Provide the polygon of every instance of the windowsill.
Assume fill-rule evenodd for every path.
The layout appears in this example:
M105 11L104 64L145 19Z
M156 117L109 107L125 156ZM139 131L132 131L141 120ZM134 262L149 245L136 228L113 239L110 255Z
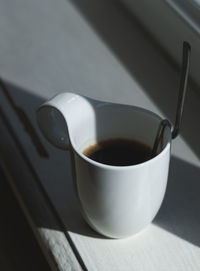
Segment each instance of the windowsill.
M87 4L80 1L73 2L63 1L33 1L27 4L25 0L21 0L25 10L13 2L10 8L7 0L1 6L5 8L0 17L4 22L3 26L4 30L0 45L1 66L0 73L15 104L23 110L35 129L43 145L49 154L48 158L41 157L22 124L5 95L0 90L0 105L14 129L14 133L26 155L21 157L22 153L11 135L3 129L1 136L0 149L6 163L16 178L16 182L34 219L41 236L57 263L60 270L66 270L66 266L79 270L82 263L90 270L123 270L124 266L132 270L168 270L170 266L176 266L176 270L187 270L188 265L193 270L198 270L200 266L199 256L200 250L199 228L200 218L198 207L200 203L199 193L200 153L199 144L200 128L196 125L200 112L200 99L199 94L192 85L187 92L181 135L172 143L172 157L167 192L162 206L153 223L143 232L132 238L121 240L108 240L93 232L85 223L81 217L73 191L69 157L68 153L54 148L41 135L36 123L35 112L39 105L57 93L65 91L73 91L97 99L142 106L174 121L179 80L179 74L159 49L127 11L117 4L109 1L94 1ZM15 42L11 42L15 36Z

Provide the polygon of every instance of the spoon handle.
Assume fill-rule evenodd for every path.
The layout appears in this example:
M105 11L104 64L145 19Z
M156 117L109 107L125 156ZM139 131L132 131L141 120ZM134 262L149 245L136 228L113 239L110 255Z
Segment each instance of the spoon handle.
M172 131L172 139L176 138L179 133L182 117L184 104L185 96L187 88L188 76L189 72L190 56L191 48L189 43L185 41L184 40L183 44L182 65L181 76L180 80L179 93L177 106L175 123L174 127ZM151 157L152 158L157 154L158 148L163 137L164 130L167 125L171 130L171 123L166 119L165 119L161 121L159 125L154 143L152 150Z
M173 139L177 137L178 134L180 129L183 111L185 96L187 88L188 76L189 72L190 56L191 48L189 43L185 41L184 40L183 44L182 67L179 90L179 94L177 107L175 123L172 133L172 137Z

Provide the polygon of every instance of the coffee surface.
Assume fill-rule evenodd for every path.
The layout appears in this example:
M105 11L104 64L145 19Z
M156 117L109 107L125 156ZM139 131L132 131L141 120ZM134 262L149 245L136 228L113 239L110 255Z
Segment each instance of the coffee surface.
M95 144L91 145L84 150L83 153L85 155L91 159L100 163L109 165L118 166L126 166L135 165L146 161L150 159L151 153L151 147L139 141L130 139L123 139L119 138L117 139L110 139L98 142Z

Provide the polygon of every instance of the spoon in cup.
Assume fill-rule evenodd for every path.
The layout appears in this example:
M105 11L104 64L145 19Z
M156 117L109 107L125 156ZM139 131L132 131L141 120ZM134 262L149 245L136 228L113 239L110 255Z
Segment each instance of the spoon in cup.
M182 63L181 76L180 80L179 93L177 106L176 113L175 124L172 131L172 126L169 120L168 119L164 119L160 122L155 139L152 150L151 157L152 158L157 155L158 149L158 148L163 137L164 131L166 126L168 126L172 132L172 139L176 138L178 136L180 129L183 111L184 103L187 87L189 70L190 58L191 47L189 43L185 41L183 43Z

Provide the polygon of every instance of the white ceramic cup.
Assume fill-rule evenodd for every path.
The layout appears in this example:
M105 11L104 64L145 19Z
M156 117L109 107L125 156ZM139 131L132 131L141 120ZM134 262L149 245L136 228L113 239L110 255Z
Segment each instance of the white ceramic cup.
M136 165L126 166L112 166L96 162L87 157L83 154L83 150L95 142L106 139L115 138L122 138L135 139L145 143L153 147L153 145L161 118L157 115L147 110L132 106L98 101L72 93L62 93L52 99L40 107L37 113L38 124L46 137L52 144L63 149L69 149L71 152L73 177L75 184L76 192L82 213L85 219L94 230L108 237L115 238L120 238L127 237L136 233L143 229L152 221L159 209L163 200L167 184L170 156L171 134L170 128L165 127L160 153L155 157L145 162Z

